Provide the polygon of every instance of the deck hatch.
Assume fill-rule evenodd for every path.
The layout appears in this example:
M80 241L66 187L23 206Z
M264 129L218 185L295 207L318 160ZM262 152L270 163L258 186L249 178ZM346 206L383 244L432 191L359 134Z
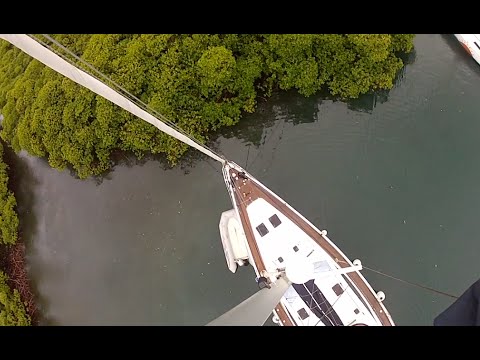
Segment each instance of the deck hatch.
M309 316L306 310L304 309L306 308L300 308L302 309L298 310L298 314L302 320L304 320L309 317Z
M262 223L256 227L256 229L258 232L262 237L266 235L269 232L266 226Z
M332 288L332 289L338 297L339 296L344 292L344 291L340 284L336 283L338 284L335 284Z
M278 227L281 223L281 221L277 215L275 214L269 218L270 223L271 223L274 228Z

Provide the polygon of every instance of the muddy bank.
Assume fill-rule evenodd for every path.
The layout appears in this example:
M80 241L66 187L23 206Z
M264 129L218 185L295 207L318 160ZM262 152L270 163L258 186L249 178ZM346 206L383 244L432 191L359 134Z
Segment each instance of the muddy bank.
M31 282L27 270L25 258L25 244L20 240L14 245L2 248L2 270L8 275L9 279L8 284L12 289L17 289L25 306L26 310L31 319L31 323L35 326L38 325L38 318L37 313L36 298L32 290Z
M19 226L19 235L17 243L13 245L0 245L0 269L6 273L9 278L8 285L13 289L18 290L27 312L31 319L33 325L38 325L38 321L36 299L28 273L28 269L25 257L25 244L22 239L22 217L19 212L20 225ZM15 195L19 188L18 173L17 162L13 160L17 155L9 148L5 142L1 141L4 150L3 161L9 166L8 171L9 180L8 187ZM2 118L0 114L0 123Z

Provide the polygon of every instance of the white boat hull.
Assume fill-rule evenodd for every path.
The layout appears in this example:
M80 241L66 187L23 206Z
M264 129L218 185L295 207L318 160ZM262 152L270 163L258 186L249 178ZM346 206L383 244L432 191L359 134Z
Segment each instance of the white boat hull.
M474 59L479 65L480 63L480 34L454 34L454 35L464 48Z
M244 257L255 269L257 283L261 289L272 286L281 277L289 280L291 285L273 310L273 322L283 326L373 326L377 325L394 326L393 320L382 302L385 298L384 293L374 291L360 271L362 267L359 261L351 262L327 236L327 232L318 229L293 208L236 164L228 161L223 168L224 177L235 209L223 213L220 227L227 263L232 273L237 270L239 256L234 254L232 239L237 248L242 248ZM243 231L236 230L232 236L228 229L227 218L235 219L232 223Z

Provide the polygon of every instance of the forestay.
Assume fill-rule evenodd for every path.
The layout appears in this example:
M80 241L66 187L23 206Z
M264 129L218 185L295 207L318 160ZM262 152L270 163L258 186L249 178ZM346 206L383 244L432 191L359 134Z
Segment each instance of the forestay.
M193 147L210 157L224 164L225 160L207 148L196 142L189 137L179 132L144 110L127 98L94 77L71 64L27 35L25 34L0 34L0 38L14 45L29 55L75 82L89 89L95 93L107 99L131 113L155 126L160 130Z

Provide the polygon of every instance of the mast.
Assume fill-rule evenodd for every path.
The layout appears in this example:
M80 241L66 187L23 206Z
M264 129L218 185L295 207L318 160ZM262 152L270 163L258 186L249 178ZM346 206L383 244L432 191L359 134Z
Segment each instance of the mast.
M27 35L25 34L0 34L0 38L7 41L42 63L70 79L76 83L83 86L97 94L107 99L136 116L148 122L167 134L200 151L210 157L222 163L226 161L206 147L193 140L192 138L179 132L144 110L130 100L99 80L71 64Z

